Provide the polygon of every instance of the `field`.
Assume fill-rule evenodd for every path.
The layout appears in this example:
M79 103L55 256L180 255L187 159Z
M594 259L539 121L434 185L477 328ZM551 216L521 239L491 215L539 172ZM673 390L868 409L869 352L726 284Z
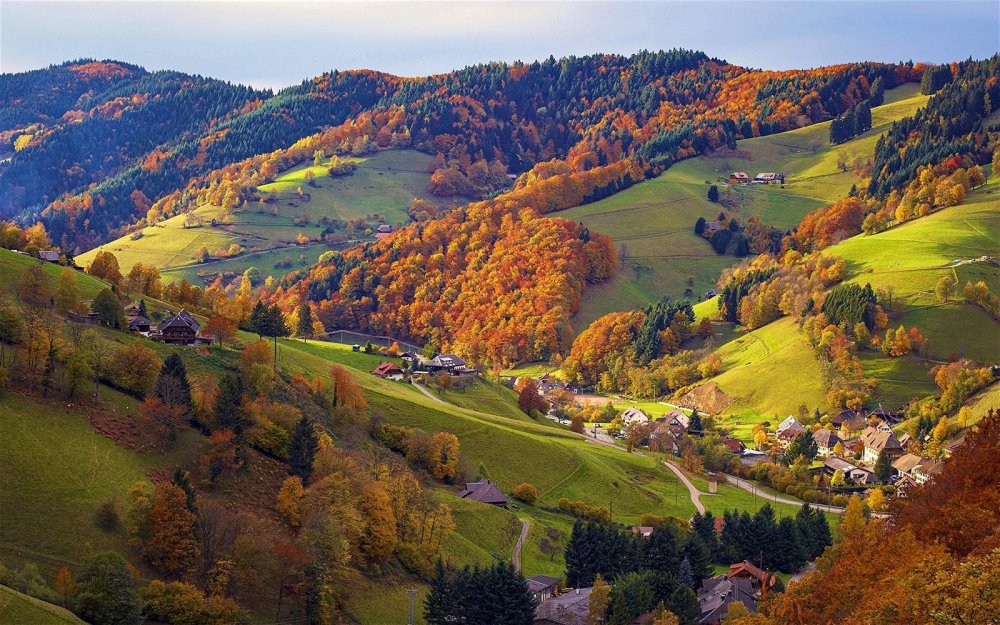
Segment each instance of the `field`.
M744 223L751 215L782 229L793 228L807 212L843 197L862 177L850 166L843 172L837 162L853 163L857 157L869 158L877 140L893 121L910 115L928 99L918 94L918 85L907 84L887 92L887 104L873 110L873 130L840 146L829 145L829 121L774 135L738 141L736 151L725 151L681 161L656 178L641 183L606 199L553 214L557 216L583 222L594 230L611 236L625 259L617 276L608 282L588 288L574 324L578 332L606 312L643 307L665 295L680 299L688 289L695 300L714 286L722 269L738 262L734 257L716 255L706 241L692 232L697 217L714 218L722 207L706 199L708 184L722 184L732 171L746 170L752 176L758 172L775 171L787 174L784 188L774 185L732 188Z
M28 266L41 262L37 259L5 250L0 250L0 291L6 290L12 293L17 279ZM90 300L106 287L106 283L78 271L77 278L81 299ZM50 286L54 289L58 282L58 278L64 267L48 262L42 264L44 269L50 280Z
M5 586L0 585L0 623L15 625L85 625L85 623L63 608L41 601L18 592Z
M192 282L211 281L217 273L241 273L253 265L266 274L281 275L301 265L300 256L309 264L330 247L315 242L327 226L336 224L332 232L349 238L343 222L360 219L373 229L380 223L399 225L408 222L406 210L413 198L422 198L442 208L454 206L458 201L432 197L427 190L429 156L415 151L382 151L356 161L359 167L349 176L330 178L324 168L302 165L284 172L272 183L259 187L262 195L275 198L271 204L256 203L245 206L227 218L221 207L204 205L193 212L202 222L200 226L185 228L185 215L174 217L142 230L140 238L122 237L79 256L78 265L86 267L100 249L116 254L124 274L137 262L158 266L168 280L185 278ZM233 245L245 248L239 256L228 258L217 255L216 251ZM213 260L203 265L197 255L202 247L209 249ZM287 257L293 261L293 268L275 269L274 263ZM314 172L314 186L310 186L305 177L308 170ZM296 243L301 233L313 243L303 245ZM356 232L354 238L371 239L370 234Z

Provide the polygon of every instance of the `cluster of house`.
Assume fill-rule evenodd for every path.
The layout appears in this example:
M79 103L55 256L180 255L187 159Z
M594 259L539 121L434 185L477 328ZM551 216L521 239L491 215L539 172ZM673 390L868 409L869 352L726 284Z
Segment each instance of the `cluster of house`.
M752 179L746 172L738 171L730 173L729 180L729 184L783 184L785 180L784 173L768 172L762 172L757 174Z
M733 602L741 602L751 614L755 614L758 602L777 585L777 578L748 562L733 564L725 573L703 580L697 591L700 613L698 621L699 625L719 625ZM560 591L560 579L548 576L527 577L529 588L539 603L535 613L534 625L589 625L589 601L592 588L579 588ZM633 625L650 625L653 621L653 613L646 613L633 620Z
M182 345L211 344L215 337L201 334L200 329L200 323L186 309L182 309L176 314L168 317L154 325L152 321L140 314L138 303L125 308L127 327L129 332L147 337L153 340L169 344ZM99 315L93 312L84 314L69 312L66 317L70 322L97 325L102 324Z
M453 354L440 354L431 359L427 359L413 352L405 352L399 356L409 366L410 372L416 375L424 374L431 375L449 374L455 376L469 376L477 374L477 369L469 366L465 360ZM393 362L383 361L370 373L386 379L401 380L404 374L403 368Z
M880 406L868 412L845 410L831 417L831 428L820 428L811 433L817 448L817 455L823 459L823 472L830 477L839 470L847 481L856 485L874 484L877 480L872 470L883 451L892 463L898 494L904 495L907 488L924 483L941 470L942 461L904 452L911 440L909 433L897 438L891 426L899 422L899 415ZM776 439L784 448L807 429L797 420L789 415L777 428ZM848 458L860 457L855 461Z
M652 419L641 410L635 407L630 407L621 413L619 419L623 428L635 424L651 424L648 439L640 442L649 446L651 450L660 452L678 454L677 442L687 433L690 423L690 416L677 409L667 412L664 416ZM740 455L747 451L744 443L737 439L726 436L720 440L735 454Z

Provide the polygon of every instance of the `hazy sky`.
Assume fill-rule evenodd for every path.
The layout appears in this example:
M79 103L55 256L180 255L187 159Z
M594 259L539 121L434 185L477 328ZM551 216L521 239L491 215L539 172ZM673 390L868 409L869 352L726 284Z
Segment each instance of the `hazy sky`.
M1000 3L995 0L968 2L842 2L699 1L683 2L368 2L122 1L70 0L66 1L0 0L0 72L18 72L78 58L112 58L142 65L149 69L174 69L277 89L332 69L372 68L402 75L426 75L489 60L529 60L598 52L630 53L640 49L693 48L740 65L773 69L800 68L857 60L908 60L937 62L988 57L1000 50Z

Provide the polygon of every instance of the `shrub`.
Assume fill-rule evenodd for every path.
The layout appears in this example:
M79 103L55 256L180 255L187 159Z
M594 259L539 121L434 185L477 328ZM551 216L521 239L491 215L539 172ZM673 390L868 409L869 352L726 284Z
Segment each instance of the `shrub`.
M532 505L538 500L538 494L536 489L531 483L521 483L513 489L512 493L515 498L527 504Z
M433 573L433 567L430 560L417 544L409 543L399 543L396 548L396 554L403 567L408 571L424 579L430 579Z
M116 500L112 499L102 503L98 508L95 514L95 521L97 526L101 529L107 531L117 531L121 526L121 521Z

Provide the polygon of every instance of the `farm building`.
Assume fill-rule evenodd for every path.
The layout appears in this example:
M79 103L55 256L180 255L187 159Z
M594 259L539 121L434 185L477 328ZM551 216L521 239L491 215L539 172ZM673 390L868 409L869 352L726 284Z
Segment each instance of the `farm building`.
M196 342L200 325L189 312L183 309L175 315L166 319L159 324L157 328L159 340L165 343L187 345Z
M390 362L381 362L371 373L374 375L384 378L388 378L396 376L401 376L403 372L399 366Z
M458 493L457 497L505 508L509 505L509 500L491 480L484 480L483 481L471 483L466 483L466 488Z
M729 178L729 184L750 184L751 180L748 174L744 172L732 172Z

